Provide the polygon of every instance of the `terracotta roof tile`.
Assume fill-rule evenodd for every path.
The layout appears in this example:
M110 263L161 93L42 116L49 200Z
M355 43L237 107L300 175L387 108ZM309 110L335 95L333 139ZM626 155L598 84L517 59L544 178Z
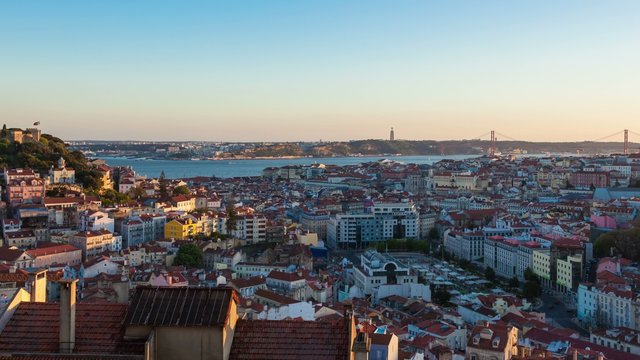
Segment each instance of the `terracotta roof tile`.
M254 321L246 320L238 320L230 356L230 360L246 360L259 359L263 360L276 359L280 360L297 359L319 360L344 359L349 357L349 334L347 325L343 319L333 322L322 322L287 320L278 321L258 320Z
M76 308L76 339L74 353L81 354L144 354L144 342L125 341L122 322L127 308L127 304L97 304L77 303ZM23 302L18 307L0 337L0 349L6 352L27 353L57 353L59 349L59 323L60 309L58 303L37 303Z

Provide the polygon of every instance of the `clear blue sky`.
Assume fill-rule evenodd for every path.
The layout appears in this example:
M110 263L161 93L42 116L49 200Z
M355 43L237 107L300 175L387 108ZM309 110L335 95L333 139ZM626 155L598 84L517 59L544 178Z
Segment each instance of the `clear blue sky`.
M591 140L627 128L640 133L640 0L510 1L449 0L443 1L337 1L321 0L192 1L128 0L98 1L44 1L6 0L0 2L0 116L6 125L24 127L41 120L43 130L67 139L234 140L338 140L387 137L390 126L395 127L397 139L454 139L475 137L492 129L521 140Z

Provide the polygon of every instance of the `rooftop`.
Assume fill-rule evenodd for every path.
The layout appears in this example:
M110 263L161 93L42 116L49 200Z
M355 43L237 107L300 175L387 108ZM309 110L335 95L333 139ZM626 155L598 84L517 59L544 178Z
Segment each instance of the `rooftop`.
M238 320L230 356L230 360L248 360L257 359L264 360L275 359L279 360L298 359L318 360L343 359L349 358L349 329L343 319L332 322L324 322L289 320L274 321L262 320L253 321L249 320Z
M233 289L229 288L192 288L188 287L166 288L138 287L132 299L124 321L126 325L181 326L223 326L226 322L229 313L231 299L238 299Z
M127 304L100 304L78 303L76 307L76 337L74 353L81 354L144 354L144 342L124 340L124 331L122 320L127 309ZM23 302L18 307L0 336L0 349L7 352L30 353L57 353L59 349L59 328L60 306L56 303L41 303Z

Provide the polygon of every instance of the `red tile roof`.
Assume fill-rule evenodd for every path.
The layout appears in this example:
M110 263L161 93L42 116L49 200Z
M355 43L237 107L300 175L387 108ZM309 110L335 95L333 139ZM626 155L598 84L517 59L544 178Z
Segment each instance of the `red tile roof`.
M44 202L45 205L50 205L65 204L74 203L79 204L82 200L81 198L71 197L45 197Z
M305 279L301 277L297 274L295 273L288 273L274 270L269 273L268 278L281 281L292 282L301 280Z
M321 322L288 320L276 321L258 320L254 321L246 320L238 320L230 356L230 360L248 360L257 359L264 360L275 359L279 360L298 359L316 360L345 359L349 358L350 351L349 346L349 328L344 319L333 322Z
M144 354L144 341L125 341L122 323L127 308L127 304L97 304L77 303L76 308L76 337L74 353L81 354ZM60 305L56 303L39 303L23 302L18 307L0 336L0 348L3 352L12 353L57 353L59 349L59 327Z
M265 282L265 278L261 276L255 276L257 277L252 277L244 279L237 279L233 280L228 284L231 286L237 289L247 288L257 286L263 285L267 282Z
M70 252L75 251L82 251L76 247L72 245L66 244L57 244L53 246L48 246L46 247L27 250L27 253L34 258L54 254Z
M300 302L299 301L267 290L261 289L255 290L255 296L261 298L269 300L272 302L277 303L281 305L288 305Z
M8 261L9 262L13 262L17 260L20 256L24 254L24 251L7 246L1 246L0 249L0 260Z

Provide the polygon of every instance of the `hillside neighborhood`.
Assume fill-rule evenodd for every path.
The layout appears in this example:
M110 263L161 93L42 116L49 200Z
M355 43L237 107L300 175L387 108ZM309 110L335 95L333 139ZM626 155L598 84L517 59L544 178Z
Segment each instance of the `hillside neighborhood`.
M0 359L54 358L209 359L373 359L403 360L576 359L640 360L640 154L594 156L483 156L418 165L382 159L344 166L317 164L265 168L260 176L231 178L199 177L177 179L144 177L129 167L114 167L100 159L86 159L86 169L75 169L62 155L45 168L13 167L2 168L2 245L0 249ZM3 142L18 149L25 143L42 143L39 129L5 130ZM92 189L78 180L79 171L90 171L99 181Z

